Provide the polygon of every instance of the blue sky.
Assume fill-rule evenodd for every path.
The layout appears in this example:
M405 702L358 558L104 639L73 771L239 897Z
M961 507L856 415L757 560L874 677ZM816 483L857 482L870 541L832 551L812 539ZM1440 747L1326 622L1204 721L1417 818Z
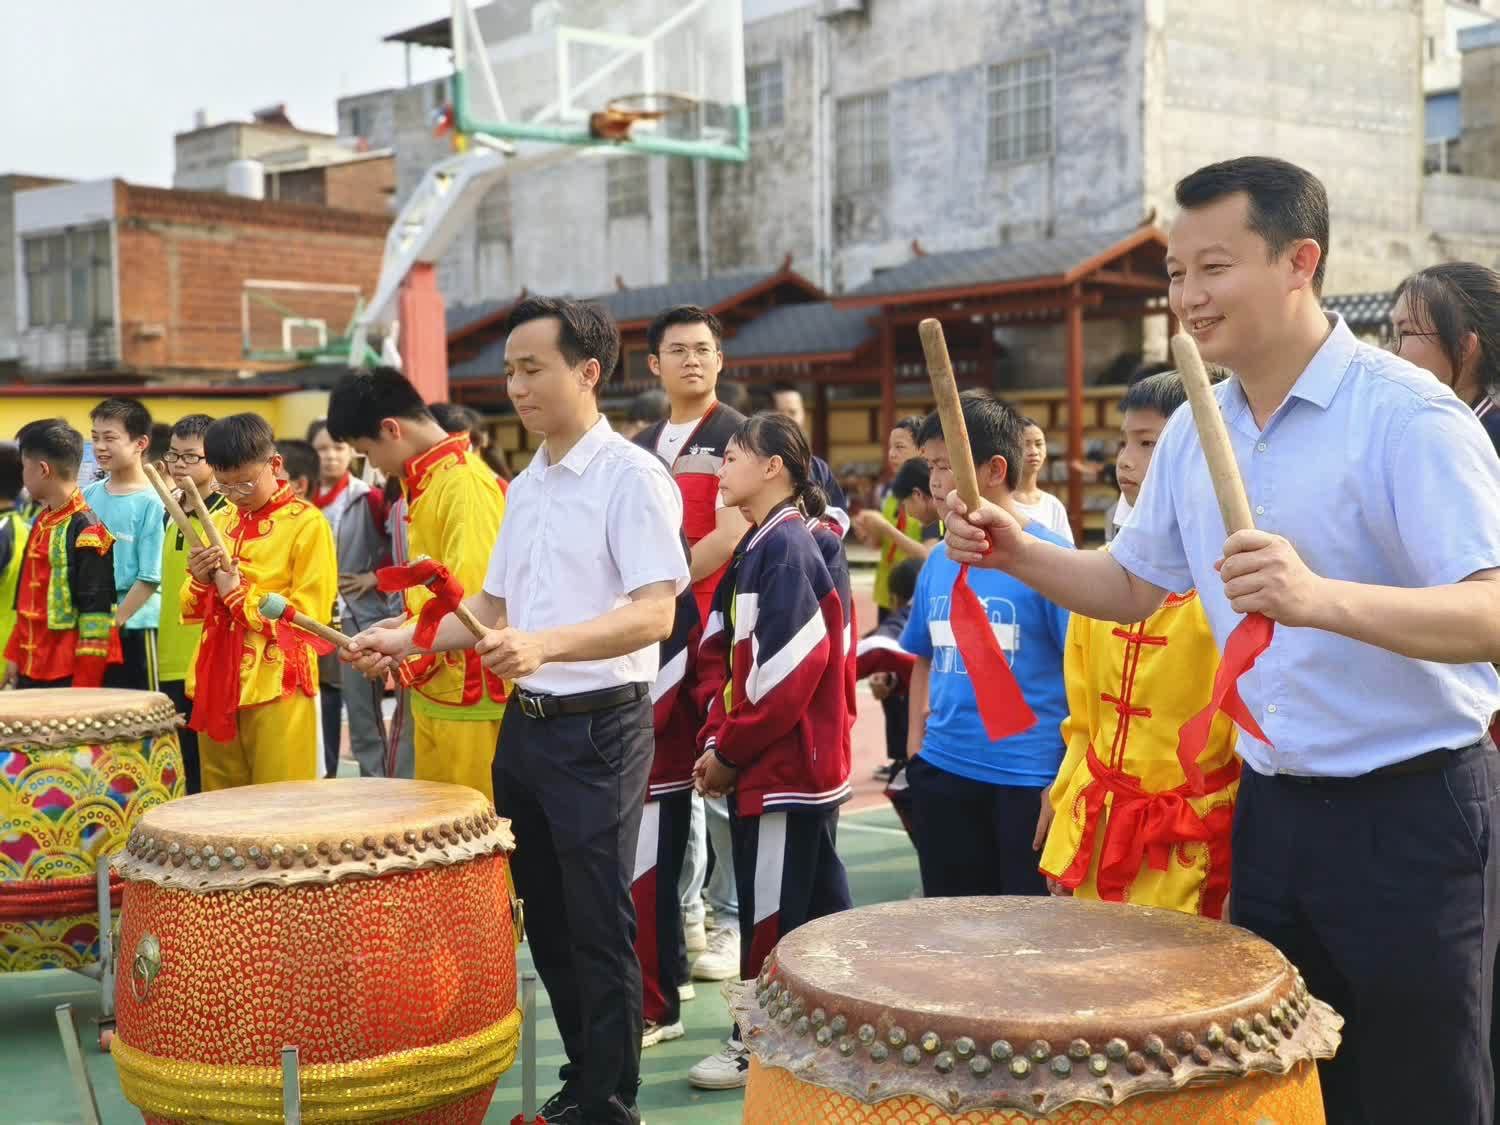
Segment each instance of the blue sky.
M81 179L116 177L143 184L170 185L174 134L192 128L195 109L206 110L210 122L248 118L254 109L283 102L294 124L334 132L338 96L405 83L404 47L380 42L384 35L448 14L449 0L0 0L4 12L0 48L0 170ZM436 77L450 70L446 51L413 48L413 80Z

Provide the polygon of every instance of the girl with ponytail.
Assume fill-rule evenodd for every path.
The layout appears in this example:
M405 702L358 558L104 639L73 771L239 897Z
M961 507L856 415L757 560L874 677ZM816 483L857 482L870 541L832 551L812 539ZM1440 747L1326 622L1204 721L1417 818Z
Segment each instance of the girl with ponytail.
M732 795L731 848L740 898L741 978L757 976L767 954L782 936L804 923L851 907L846 874L835 848L838 807L848 798L854 674L849 582L837 539L820 525L827 500L811 479L811 451L801 430L784 416L758 415L745 421L728 442L719 476L724 505L740 508L753 526L738 547L716 591L699 649L696 699L707 717L697 739L701 753L694 769L695 787L705 796ZM722 1050L691 1069L690 1082L710 1089L743 1085L749 1059L736 1028Z

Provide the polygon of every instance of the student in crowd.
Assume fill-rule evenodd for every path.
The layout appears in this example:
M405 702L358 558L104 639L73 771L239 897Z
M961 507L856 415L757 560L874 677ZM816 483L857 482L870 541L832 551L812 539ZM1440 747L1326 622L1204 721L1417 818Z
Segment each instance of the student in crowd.
M325 619L336 585L336 567L331 529L315 507L296 498L277 476L281 461L270 426L258 415L243 413L216 420L203 435L204 452L220 489L231 503L215 515L228 554L211 545L190 549L182 603L182 621L202 623L203 634L188 689L194 700L191 726L199 734L201 774L204 791L272 781L312 780L321 773L317 755L317 658L306 636L290 624L262 618L259 605L266 594L280 594L293 609L315 619Z
M159 626L161 568L165 535L163 504L145 476L143 461L152 433L152 419L146 408L134 399L114 397L100 402L91 413L91 438L99 468L109 475L84 489L84 500L109 530L114 541L113 558L116 574L117 623L123 660L106 672L106 686L155 691L158 685L157 631Z
M847 535L851 525L848 499L828 463L814 454L811 460L812 480L824 494L826 502L824 518L840 528L843 535ZM787 417L806 433L806 410L801 392L791 383L778 383L773 386L771 394L771 412Z
M317 452L311 444L302 439L277 439L276 448L282 463L277 471L277 479L287 484L295 499L309 501L317 486L320 472L320 460Z
M861 511L854 519L855 530L867 542L879 548L881 553L877 568L890 556L892 569L903 558L916 560L920 564L942 539L941 508L930 492L930 467L920 456L913 456L900 466L891 482L886 499L895 501L895 521L886 515L886 509ZM890 570L886 572L887 590Z
M22 462L19 446L13 442L0 443L0 653L4 652L16 622L16 597L26 542L30 526L17 507L22 492Z
M971 676L957 647L950 622L951 595L960 569L941 545L931 552L921 572L901 646L917 657L910 688L910 749L912 758L906 769L924 894L929 897L1047 893L1032 844L1041 804L1065 751L1058 728L1068 713L1062 667L1068 612L1006 575L971 572L967 581L983 605L1022 694L1037 720L1033 727L997 742L989 739L979 712ZM981 495L1006 511L1014 511L1011 494L1020 477L1024 423L1015 410L983 391L965 391L960 397ZM925 420L920 435L923 457L930 463L932 492L946 496L955 486L939 416L935 413ZM1028 536L1066 549L1069 545L1040 523L1018 513L1015 517Z
M1069 712L1063 727L1066 755L1041 810L1036 841L1052 893L1167 908L1222 918L1229 885L1232 819L1240 772L1234 723L1222 713L1213 722L1200 766L1207 778L1202 795L1192 793L1177 754L1180 729L1209 703L1219 652L1196 591L1168 597L1161 608L1137 626L1073 615L1069 621L1065 665ZM1130 385L1120 405L1122 441L1115 466L1123 497L1135 503L1162 430L1187 397L1180 376L1169 371ZM1167 864L1151 862L1166 854Z
M1272 157L1244 157L1204 167L1180 180L1166 258L1172 310L1208 359L1232 369L1234 377L1214 388L1257 526L1226 537L1190 411L1178 411L1163 431L1134 511L1107 551L1066 551L1024 533L1011 513L987 502L971 513L951 495L947 545L954 560L1003 571L1077 612L1126 623L1144 620L1172 593L1196 588L1221 650L1246 614L1258 613L1276 624L1268 646L1239 678L1238 695L1268 741L1242 736L1237 747L1245 765L1234 818L1231 919L1275 944L1303 972L1310 992L1347 1016L1339 1052L1319 1070L1330 1122L1488 1122L1495 1108L1488 1045L1495 951L1495 872L1500 860L1500 764L1486 732L1500 694L1500 460L1470 406L1423 369L1357 340L1345 322L1320 307L1330 230L1327 191L1308 171Z
M430 403L430 409L440 425L451 434L465 433L469 437L471 450L481 459L494 475L503 493L507 491L511 475L503 455L496 447L480 413L471 407L450 403Z
M150 432L150 440L145 457L152 465L158 465L164 461L165 455L170 446L172 426L163 422L153 422Z
M653 388L638 393L632 398L624 420L618 431L620 435L633 441L638 434L650 426L667 418L670 412L670 403L664 391L657 388Z
M650 689L657 676L658 645L671 634L676 600L689 583L688 562L681 548L681 496L660 459L613 433L596 405L601 382L618 360L619 331L607 313L595 306L554 298L526 298L509 315L505 355L508 392L527 430L544 440L525 471L516 478L484 586L465 601L489 631L477 647L489 669L515 683L516 700L507 708L493 775L496 809L528 843L511 862L516 889L525 900L530 947L550 998L567 1054L562 1087L542 1108L539 1115L560 1125L640 1122L637 1100L642 1032L642 980L633 942L637 926L630 888L653 753ZM401 659L412 651L412 631L376 629L356 639L374 671L384 666L372 654ZM449 614L431 646L436 651L473 647L473 637Z
M87 506L76 482L83 453L83 436L61 419L53 418L27 424L17 434L24 488L42 506L25 541L23 559L16 583L16 621L6 649L6 685L13 687L97 687L103 685L108 664L120 658L115 615L115 574L110 533Z
M310 443L320 459L320 485L310 498L329 522L334 535L338 568L338 597L334 611L334 624L350 636L390 616L394 608L391 597L378 589L375 571L390 563L384 494L350 472L354 449L345 442L333 440L325 420L317 420L309 427ZM320 662L320 686L325 708L330 694L341 703L348 716L350 750L363 777L385 776L386 740L382 713L383 685L368 681L356 668L333 655ZM331 727L324 711L325 756L338 754L339 713L335 710Z
M850 794L847 746L851 670L846 649L849 595L846 570L836 580L808 522L823 515L823 495L811 478L811 453L800 427L781 415L757 415L744 423L731 441L720 475L725 504L746 510L753 525L719 586L700 650L699 699L708 706L695 775L700 793L730 797L733 853L740 896L741 980L754 978L776 941L804 923L851 907L845 870L836 850L838 807ZM689 1081L702 1089L727 1089L746 1084L749 1056L736 1026L723 1048L691 1069Z
M468 432L450 433L438 423L419 392L398 370L382 368L368 374L350 374L338 383L330 398L328 425L334 438L352 443L380 472L403 478L407 512L404 524L410 557L427 556L444 566L469 595L480 590L493 546L500 532L506 501L490 468L472 450ZM506 702L506 684L485 668L478 652L467 650L421 652L411 662L410 714L416 779L465 784L493 798L491 767ZM422 585L403 591L406 612L415 619L434 595Z
M901 534L904 539L916 542L922 542L921 525L907 513L901 501L888 489L878 512L862 513L855 522L855 529L867 543L879 549L874 582L874 601L879 619L883 620L890 612L888 582L890 570L903 556L896 539L887 537L877 524L885 524ZM898 420L887 439L887 466L894 475L908 460L919 455L918 437L922 419L914 416Z
M1018 511L1047 528L1070 545L1074 545L1074 534L1067 510L1058 497L1040 486L1038 482L1048 454L1046 435L1038 423L1029 418L1024 418L1023 445L1023 459L1020 482L1012 496L1012 502Z
M191 545L183 533L164 512L164 544L163 548L160 625L158 639L160 690L170 698L180 713L190 716L193 704L186 688L202 636L201 622L182 621L182 592L188 576L188 554ZM229 503L226 496L218 491L212 467L207 462L203 440L214 419L202 413L183 416L173 426L163 461L178 490L179 503L202 541L207 537L194 507L183 498L184 483L190 480L202 496L212 517ZM186 725L179 730L187 793L202 791L198 733Z

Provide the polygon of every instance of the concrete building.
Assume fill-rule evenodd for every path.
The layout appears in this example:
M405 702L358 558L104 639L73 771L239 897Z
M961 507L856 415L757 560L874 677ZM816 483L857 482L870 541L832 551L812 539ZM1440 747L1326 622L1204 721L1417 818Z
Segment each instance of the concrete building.
M0 261L0 293L11 297L0 309L0 339L15 339L21 377L33 381L127 376L145 379L229 379L240 372L291 366L291 360L276 361L276 351L307 351L344 332L362 294L371 293L378 274L389 218L301 203L252 200L224 194L143 187L114 179L17 190L4 214L11 223L10 256Z

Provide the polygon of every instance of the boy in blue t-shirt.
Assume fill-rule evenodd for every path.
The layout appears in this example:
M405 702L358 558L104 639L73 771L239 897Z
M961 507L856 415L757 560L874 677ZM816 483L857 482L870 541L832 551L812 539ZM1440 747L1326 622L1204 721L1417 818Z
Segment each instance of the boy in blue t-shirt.
M917 657L910 688L910 762L905 770L925 897L1048 893L1038 868L1034 840L1044 792L1055 776L1066 749L1059 728L1067 713L1063 663L1069 613L998 570L971 571L967 581L986 609L1001 648L1037 721L1034 727L996 743L987 737L967 668L955 644L949 617L950 596L959 571L942 544L931 551L919 579L901 646ZM1020 476L1024 422L1012 408L979 390L960 396L981 495L1015 514L1029 533L1062 546L1070 546L1046 527L1017 512L1011 504L1011 492ZM920 434L921 453L930 464L932 495L945 497L955 486L939 419L935 413L926 419Z
M160 587L165 536L165 508L144 474L143 458L151 440L152 420L146 408L137 400L115 397L100 402L91 413L91 439L98 465L109 476L84 488L84 499L115 539L113 553L117 599L116 623L119 627L123 662L107 667L104 686L152 691L158 689L157 642L160 608Z

